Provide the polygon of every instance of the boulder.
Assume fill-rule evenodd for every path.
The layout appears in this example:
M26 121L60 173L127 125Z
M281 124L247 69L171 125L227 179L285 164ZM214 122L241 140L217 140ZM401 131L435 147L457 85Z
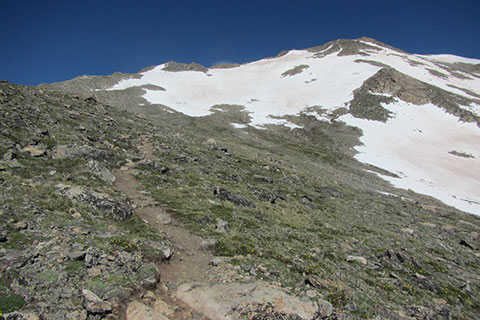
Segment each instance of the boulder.
M169 320L165 315L154 309L149 307L142 303L137 301L133 301L128 304L126 312L126 320Z
M112 184L115 182L116 178L108 169L99 162L95 160L89 160L87 164L87 167L90 172L97 176L104 181L109 183Z
M330 315L333 310L326 301L320 304L305 297L301 297L293 296L283 289L261 281L249 283L210 284L198 283L181 284L175 291L175 297L183 302L193 309L209 319L225 319L230 320L237 319L290 319L307 320L316 319L317 315L319 311Z
M101 299L94 293L90 290L84 289L82 292L84 299L84 306L87 310L89 313L96 314L106 314L111 312L112 308L111 304L109 302L105 302Z

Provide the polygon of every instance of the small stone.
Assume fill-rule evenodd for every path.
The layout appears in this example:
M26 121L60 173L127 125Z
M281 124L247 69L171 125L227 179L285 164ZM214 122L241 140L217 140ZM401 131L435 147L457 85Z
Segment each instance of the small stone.
M44 155L45 154L45 150L44 149L40 149L29 145L22 149L22 151L29 153L31 156L35 157L39 157Z
M95 267L88 269L88 276L91 278L98 276L102 274L102 270L99 268Z
M214 247L216 245L217 241L216 239L211 238L209 239L202 240L201 245L201 247L206 248L206 249Z
M77 219L82 217L82 215L80 213L76 212L75 212L71 215L72 217Z
M169 246L165 244L163 244L160 249L163 255L164 259L164 260L168 260L172 257L174 253L173 249Z
M322 318L328 317L332 315L334 310L332 304L327 301L319 299L317 302L319 309L319 313Z
M416 278L421 280L426 279L426 277L418 273L416 273L415 272L414 277L416 277Z
M101 299L94 293L90 290L84 289L82 293L84 297L84 305L88 312L95 314L101 314L110 313L112 309L112 307L110 303L109 302L105 302Z
M218 266L220 265L222 261L219 257L217 257L213 258L210 262L210 264L214 266Z
M394 272L390 272L390 277L395 279L400 280L400 277L396 274Z
M22 230L26 229L28 226L28 224L24 221L20 221L18 222L17 222L12 225L14 229L19 230L19 231Z
M436 226L436 225L431 223L425 222L420 224L423 224L421 225L431 228L435 228Z
M224 232L225 232L228 225L228 222L221 220L219 220L216 225L216 227L217 231Z
M460 289L469 294L472 292L470 284L467 282L461 286Z
M402 232L412 235L414 234L414 230L410 228L404 228L403 227Z
M75 260L83 260L85 258L86 252L84 251L73 251L75 252L70 252L67 254L70 259Z
M263 273L266 273L267 272L267 268L261 265L259 265L258 268L259 271Z
M350 255L346 257L346 261L349 262L357 262L364 265L367 265L367 261L366 258L359 256L352 256Z

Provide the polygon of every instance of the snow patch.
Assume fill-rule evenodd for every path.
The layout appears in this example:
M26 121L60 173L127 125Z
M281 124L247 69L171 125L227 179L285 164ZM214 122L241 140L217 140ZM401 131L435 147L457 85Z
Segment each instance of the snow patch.
M233 123L230 124L235 128L239 129L243 129L249 127L245 124Z
M457 118L430 104L419 106L400 101L390 104L382 104L384 108L395 114L393 118L388 119L386 123L355 118L350 115L343 115L339 120L362 129L363 135L360 139L363 145L355 148L359 153L354 157L359 161L379 167L394 173L402 178L396 178L382 175L382 178L390 182L396 187L411 189L416 192L432 196L444 202L461 210L475 214L480 215L480 159L453 157L447 152L451 150L459 150L476 155L480 154L480 130L472 123L459 122Z

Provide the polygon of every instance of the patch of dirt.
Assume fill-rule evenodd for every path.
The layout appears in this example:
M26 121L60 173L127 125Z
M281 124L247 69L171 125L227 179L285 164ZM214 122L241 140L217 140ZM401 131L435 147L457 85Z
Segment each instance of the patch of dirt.
M213 266L209 265L214 256L202 247L203 238L189 232L186 228L161 206L157 205L154 199L141 192L142 187L131 172L131 167L126 166L113 172L116 177L115 187L126 194L136 208L135 213L147 223L165 235L172 245L173 255L168 261L158 262L162 286L155 293L161 299L178 307L174 319L191 319L196 314L188 309L188 307L170 296L169 290L175 288L182 283L197 282L204 282L216 274L219 270L212 270ZM153 159L153 147L149 142L145 142L140 148L146 159ZM196 319L204 319L198 315L196 315Z

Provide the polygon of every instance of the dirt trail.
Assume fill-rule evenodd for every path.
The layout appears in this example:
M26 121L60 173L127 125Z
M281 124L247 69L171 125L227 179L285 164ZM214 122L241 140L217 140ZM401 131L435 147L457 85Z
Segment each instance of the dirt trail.
M169 295L169 289L174 288L183 283L200 282L205 282L219 272L209 265L214 256L203 247L204 239L190 232L168 212L162 207L156 204L154 200L142 191L142 187L131 172L132 168L127 166L114 172L116 178L115 187L127 195L136 208L134 212L140 216L144 221L165 235L170 242L174 252L173 256L167 261L157 264L160 271L162 287L154 293L161 299L170 304L173 304L177 311L172 319L204 319L202 317ZM146 159L153 159L153 146L148 142L144 142L140 149L143 153Z

